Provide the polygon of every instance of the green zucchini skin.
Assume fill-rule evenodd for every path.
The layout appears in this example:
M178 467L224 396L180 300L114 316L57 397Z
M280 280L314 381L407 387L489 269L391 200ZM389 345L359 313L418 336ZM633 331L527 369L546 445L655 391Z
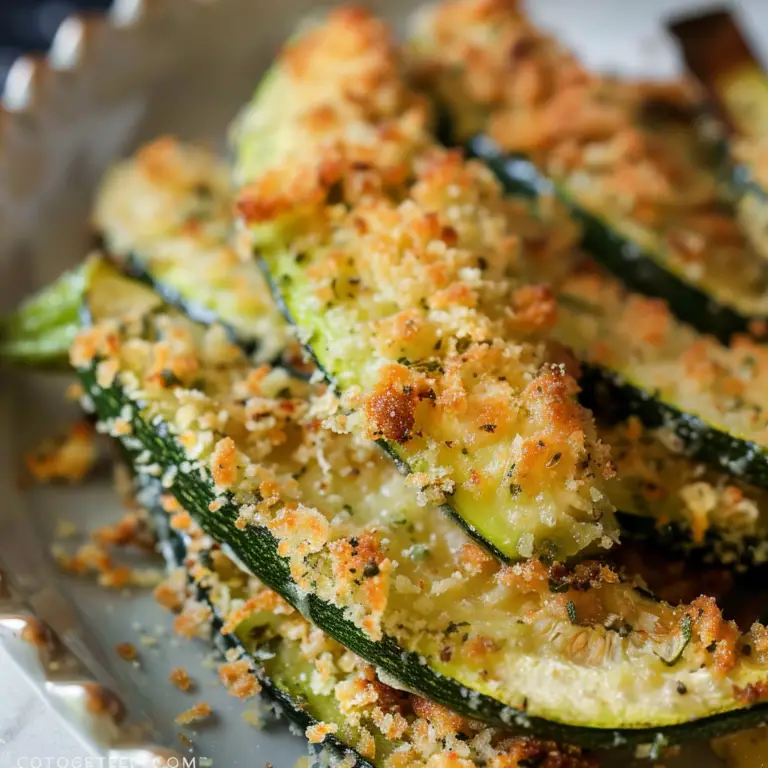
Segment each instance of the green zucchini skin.
M65 369L68 364L69 349L81 325L81 311L85 289L91 277L91 262L85 262L76 269L66 272L57 280L20 305L15 311L0 321L0 360L14 365L50 369Z
M736 438L723 431L713 427L697 416L686 413L662 401L646 390L625 381L616 373L600 366L583 364L580 382L582 389L580 398L584 405L609 418L623 418L635 414L649 430L663 427L671 429L682 443L688 457L718 466L750 483L764 487L768 486L768 457L765 448L754 443Z
M148 509L158 538L159 547L168 566L174 568L185 566L188 546L187 537L170 527L167 513L157 503L161 490L157 481L141 481L138 489L141 499ZM253 670L261 686L261 695L274 707L277 714L285 716L288 721L303 732L318 722L301 705L269 677L261 665L254 661ZM197 585L196 598L210 607L212 612L211 629L213 646L223 654L233 649L246 653L245 648L234 633L225 634L221 631L224 623L217 613L207 588ZM329 751L332 758L339 761L346 760L350 768L374 768L374 766L332 734L327 734L321 745L310 745L310 751ZM149 497L155 503L146 503Z
M623 281L631 290L666 300L679 319L704 333L710 334L725 342L737 333L749 333L755 322L766 319L744 316L735 310L717 302L704 291L683 280L661 266L634 242L620 234L599 218L582 207L550 179L542 174L531 161L524 157L506 155L491 138L485 135L477 135L466 144L468 152L488 165L510 194L531 198L554 193L566 206L574 218L582 227L582 246L603 266Z
M203 325L209 325L217 323L226 329L228 335L232 342L237 344L248 356L258 352L260 345L260 340L251 336L244 336L209 308L184 296L178 289L162 280L157 279L140 258L133 255L129 255L125 258L109 260L126 275L148 286L169 305L177 308L192 320Z
M761 540L750 536L742 538L738 546L723 541L716 530L707 530L704 541L697 543L691 542L691 533L688 527L672 522L659 525L655 518L618 510L616 515L621 527L623 541L635 543L662 550L672 556L685 558L687 561L709 567L722 567L731 568L738 573L765 568L765 562L757 553Z

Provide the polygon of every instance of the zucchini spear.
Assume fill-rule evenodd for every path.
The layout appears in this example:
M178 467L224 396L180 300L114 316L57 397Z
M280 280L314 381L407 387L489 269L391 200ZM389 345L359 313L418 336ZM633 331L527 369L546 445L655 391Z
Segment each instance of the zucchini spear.
M169 566L188 571L192 601L187 600L178 621L182 626L194 621L201 604L211 610L210 622L213 642L229 662L220 671L233 695L248 699L257 688L251 676L255 674L263 696L295 726L311 739L310 749L319 761L329 756L351 768L426 768L441 758L453 764L460 759L473 766L492 760L555 764L564 768L596 768L596 763L577 749L523 737L462 717L434 703L383 683L371 667L314 627L279 596L240 568L220 547L206 543L201 528L186 522L185 514L172 497L165 494L158 481L144 478L137 498L152 513ZM173 576L158 591L158 596L177 603ZM176 519L185 521L182 532L172 527Z
M405 472L422 501L437 501L474 535L489 543L497 557L510 561L537 555L552 559L573 556L589 546L610 547L616 526L604 486L612 470L590 414L577 403L577 385L543 343L555 312L548 289L521 281L517 237L498 184L480 163L467 163L435 142L425 101L400 78L395 50L378 21L346 10L288 45L238 122L236 174L243 182L238 205L253 246L268 271L275 293L320 367L341 396L344 426L360 437L377 440Z
M329 393L307 400L307 385L280 371L253 367L218 328L203 329L172 310L114 317L109 306L123 304L111 283L104 297L98 280L88 293L94 327L79 334L71 356L101 426L135 456L135 470L159 481L207 532L304 616L393 681L466 716L568 742L597 747L699 738L762 722L768 712L759 702L768 671L758 650L764 629L757 624L745 635L723 619L710 598L673 608L622 582L608 567L593 562L570 570L532 560L517 567L501 567L433 508L416 506L405 480L372 444L338 433L340 412ZM116 275L130 291L146 289Z
M192 622L192 609L203 605L204 622L209 623L212 644L228 661L221 673L234 694L245 701L258 692L275 710L303 733L329 720L344 730L344 721L336 711L335 718L328 718L327 695L314 695L310 682L314 667L301 658L300 643L285 636L297 624L285 616L292 610L278 595L263 587L251 587L248 577L215 546L211 549L201 542L197 526L189 526L182 532L171 527L162 488L156 481L145 480L138 489L137 500L150 513L166 563L171 570L186 569L188 579L184 589L180 591L172 575L155 591L160 601L178 610L185 609L189 618L182 616L182 622ZM320 743L311 746L318 753L323 750L336 761L346 760L350 768L373 768L371 764L329 731ZM226 617L232 605L233 621L228 624ZM234 614L239 609L244 617L236 622ZM249 604L257 607L250 611L246 608Z
M148 283L168 302L180 307L190 318L206 323L218 322L226 326L235 340L258 360L275 360L282 354L290 342L290 331L269 296L264 279L258 271L250 268L249 257L238 255L232 215L234 195L228 168L211 152L202 147L184 144L170 137L162 137L142 147L135 156L118 164L109 171L101 185L94 209L93 222L108 256L127 273Z

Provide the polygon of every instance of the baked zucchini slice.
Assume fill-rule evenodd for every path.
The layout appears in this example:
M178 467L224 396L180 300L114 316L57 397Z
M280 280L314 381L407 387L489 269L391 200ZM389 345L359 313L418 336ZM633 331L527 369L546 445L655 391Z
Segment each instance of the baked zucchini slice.
M678 439L668 428L646 429L635 415L612 424L598 423L600 437L610 445L618 473L608 483L608 496L616 508L623 541L642 541L705 563L731 566L737 570L764 565L768 560L768 491L746 484L705 464L692 460L681 453ZM600 406L597 394L593 392L584 401Z
M89 260L78 268L65 273L53 284L22 303L16 310L0 322L0 359L10 364L46 368L65 368L68 364L69 349L81 327L80 312L84 293L95 261Z
M268 589L254 585L219 549L207 547L197 534L200 529L185 522L183 532L171 527L162 489L157 481L143 481L137 493L137 501L150 512L158 538L158 544L172 575L155 589L159 602L179 613L185 634L198 636L208 630L213 645L226 660L221 673L234 695L245 701L258 693L272 706L276 715L284 717L303 733L318 726L320 722L333 722L343 728L345 724L337 709L334 717L328 718L327 693L314 694L310 682L315 668L303 658L299 641L285 635L294 628L285 615L294 610ZM333 761L346 760L350 768L373 768L371 764L337 738L335 733L327 732L315 748L324 750ZM239 610L247 615L233 627L227 624L227 614ZM195 621L191 614L198 609L197 625L187 630L186 625ZM186 571L186 582L180 585L178 577L180 570ZM254 606L252 611L243 610L249 603ZM308 640L306 630L301 641Z
M626 292L616 281L595 270L577 271L558 286L559 312L555 337L572 348L583 364L580 379L583 402L602 413L636 414L648 428L665 428L686 455L717 466L746 481L764 487L768 485L768 406L764 382L768 368L768 348L745 336L737 337L728 347L677 322L662 302Z
M756 249L764 258L768 259L768 147L768 77L731 12L720 10L674 20L667 26L678 42L689 70L701 83L720 121L720 132L725 134L724 143L728 148L729 178L736 197L736 206L741 224Z
M761 701L768 670L761 651L765 630L757 624L745 635L724 619L709 597L674 608L623 582L606 565L586 563L572 570L534 560L514 566L501 566L431 506L416 505L406 480L370 441L343 434L342 409L329 391L307 398L307 384L266 366L254 368L219 327L205 329L172 310L115 319L96 282L91 288L91 307L105 307L107 316L79 335L72 349L72 360L103 431L115 436L134 457L137 473L158 479L203 529L307 619L376 668L385 682L417 692L468 717L519 728L564 742L596 747L699 738L762 722L768 711Z
M180 307L195 320L206 323L219 322L231 330L233 337L259 360L275 360L290 342L290 332L271 298L264 279L246 254L245 261L238 255L232 215L234 196L228 166L213 153L200 146L186 144L165 136L142 147L135 156L116 165L106 176L100 188L94 208L93 222L106 253L126 272L147 282L167 301Z
M400 78L395 50L378 20L347 10L288 45L239 121L236 133L237 173L243 184L238 205L256 251L268 270L277 296L315 359L342 397L344 424L359 436L376 440L410 476L409 483L424 501L438 501L498 557L510 561L528 557L565 558L590 547L610 547L616 524L603 485L612 470L605 446L598 440L592 416L576 402L577 383L549 355L543 342L553 317L554 303L546 288L527 285L517 278L518 243L499 184L480 163L469 163L435 143L424 103Z
M440 3L418 14L410 50L414 77L421 80L432 97L445 108L452 142L469 142L470 151L490 165L509 190L527 195L556 194L583 226L582 246L633 290L664 299L683 321L725 340L738 332L765 332L768 315L768 265L746 241L720 187L713 143L702 141L691 116L693 104L685 94L669 85L606 80L590 73L527 20L516 5L499 3L488 13L481 2L471 0L459 3Z
M201 529L190 521L173 497L165 495L157 480L143 481L139 501L153 512L169 565L188 571L192 593L177 620L184 630L197 621L201 604L210 622L213 641L228 661L221 673L235 697L249 698L255 687L250 676L252 669L266 698L308 737L319 759L331 756L350 768L426 768L441 760L468 766L515 759L520 764L555 764L564 768L596 768L596 762L573 747L562 748L467 719L414 694L388 686L378 678L375 670L309 623L282 598L239 567L221 548L206 541ZM158 591L159 600L179 604L175 574Z
M92 255L76 268L63 274L53 283L24 302L10 315L0 322L0 361L10 364L46 369L64 369L69 366L69 352L73 342L87 320L90 288L96 283L105 287L99 294L106 302L115 302L111 309L116 315L129 314L133 310L142 316L163 303L159 296L137 284L123 281L96 255ZM114 284L117 288L112 299L110 287ZM97 313L106 308L99 307Z

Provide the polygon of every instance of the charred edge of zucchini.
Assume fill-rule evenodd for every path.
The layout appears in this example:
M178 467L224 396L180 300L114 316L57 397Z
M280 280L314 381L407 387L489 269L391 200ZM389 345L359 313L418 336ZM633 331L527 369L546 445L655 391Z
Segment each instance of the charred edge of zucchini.
M582 371L579 381L582 391L580 398L582 403L600 416L610 419L621 419L635 414L648 429L670 428L681 442L687 456L721 468L747 482L768 488L768 457L764 448L755 443L737 438L710 425L697 416L683 412L659 399L657 395L623 380L617 373L597 365L582 364Z
M502 562L509 564L515 562L488 540L472 525L461 516L448 502L439 505L441 511L490 554ZM280 311L288 323L295 327L296 324L278 286L267 265L263 259L259 257L258 262L263 272L275 301ZM390 443L382 439L376 439L376 443L393 462L399 472L404 475L410 475L412 470L408 463L396 452ZM335 377L322 364L315 354L310 340L306 343L302 343L302 347L310 358L315 366L334 389L338 392Z
M196 585L196 597L211 609L212 644L222 655L233 649L237 649L243 653L243 657L250 660L256 676L261 686L261 694L275 709L277 713L283 715L303 732L308 728L319 723L301 705L272 681L263 668L248 652L234 634L224 634L222 630L224 622L217 612L207 588ZM148 510L151 516L163 556L168 566L173 568L184 567L188 545L187 537L170 527L167 513L158 506L151 504ZM348 768L373 768L375 767L355 751L331 734L327 734L320 745L310 745L310 749L330 750L332 757L340 761L351 757L354 761ZM150 488L146 480L142 492L149 490L154 494L160 494L161 490L158 483L154 483L158 488ZM190 576L190 584L194 584Z
M234 525L240 513L238 507L231 499L212 510L208 507L215 497L210 483L197 472L177 473L167 490L193 515L204 530L222 545L228 546L261 581L279 594L308 620L326 632L329 636L410 689L467 717L550 740L576 744L589 748L611 748L624 745L681 743L690 740L713 737L762 723L768 715L768 702L675 725L616 729L569 725L526 714L484 694L468 689L457 681L426 666L418 653L405 650L388 634L376 642L345 617L343 609L321 599L312 593L301 593L291 577L288 560L278 554L277 541L265 526L250 525L241 531ZM134 407L130 422L132 441L137 440L164 468L180 466L185 459L183 450L170 435L164 422L146 423ZM95 364L79 373L83 386L91 394L94 405L101 418L118 418L129 401L118 384L102 388L97 384Z
M718 115L732 134L748 135L751 129L760 129L751 123L743 110L740 114L729 108L725 98L730 78L750 73L760 77L763 69L761 63L741 29L734 14L728 9L713 10L671 17L666 24L667 30L676 39L688 70L702 85Z
M546 194L555 194L566 206L572 215L583 227L582 247L607 269L635 291L666 300L679 319L704 333L712 334L725 343L736 333L749 333L754 320L766 319L747 317L727 306L718 303L713 297L664 268L633 241L623 236L578 204L550 179L543 175L530 160L523 156L505 155L489 137L480 134L467 143L469 153L486 164L496 175L508 193L531 198Z

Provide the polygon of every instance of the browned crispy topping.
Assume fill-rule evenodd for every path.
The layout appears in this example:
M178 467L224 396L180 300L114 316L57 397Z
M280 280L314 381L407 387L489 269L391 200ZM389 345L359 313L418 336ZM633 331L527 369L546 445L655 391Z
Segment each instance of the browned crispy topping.
M39 482L44 483L63 480L72 483L81 481L91 472L96 463L97 455L94 429L86 420L73 423L65 436L55 439L46 439L32 452L25 456L25 464L31 475Z
M209 704L205 702L201 702L181 713L175 718L175 722L180 725L187 725L207 719L214 713Z
M219 667L219 675L220 679L232 695L242 700L246 700L256 695L262 689L252 670L248 661L242 660L224 664Z
M169 679L172 684L181 691L186 692L190 692L193 686L193 682L187 671L181 667L176 667L170 672Z
M139 656L137 649L129 642L120 642L115 646L115 650L122 659L126 661L133 662L138 660Z
M393 365L383 372L379 382L366 400L366 414L372 428L371 435L374 439L381 437L399 443L406 443L410 439L415 420L414 412L418 396L413 378L408 369L401 365Z

